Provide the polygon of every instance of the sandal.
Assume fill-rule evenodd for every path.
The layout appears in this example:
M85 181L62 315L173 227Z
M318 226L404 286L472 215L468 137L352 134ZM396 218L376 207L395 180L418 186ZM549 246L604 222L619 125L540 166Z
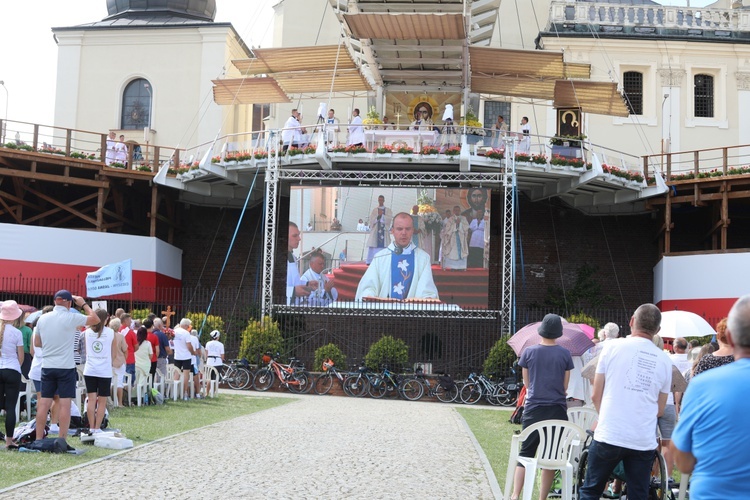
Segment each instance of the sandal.
M7 450L17 450L19 449L19 445L15 443L10 443L12 444L7 444L6 447Z

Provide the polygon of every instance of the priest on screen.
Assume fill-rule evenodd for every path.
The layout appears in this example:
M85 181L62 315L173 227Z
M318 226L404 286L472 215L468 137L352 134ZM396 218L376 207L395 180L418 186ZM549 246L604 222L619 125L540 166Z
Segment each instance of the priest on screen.
M394 217L391 232L395 241L376 254L358 286L355 301L383 300L387 301L420 300L439 301L438 292L433 280L430 255L413 245L412 240L414 228L411 216L404 212L400 212Z

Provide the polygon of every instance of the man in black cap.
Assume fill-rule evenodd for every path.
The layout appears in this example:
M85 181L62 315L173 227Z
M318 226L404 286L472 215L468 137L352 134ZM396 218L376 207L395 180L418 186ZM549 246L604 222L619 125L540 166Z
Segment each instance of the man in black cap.
M556 343L556 339L562 336L563 327L561 317L555 314L546 314L538 330L541 340L539 344L525 349L522 353L518 364L523 368L523 379L527 392L522 420L522 425L524 429L535 423L547 420L568 420L566 394L570 373L574 366L570 352ZM538 433L533 433L523 442L519 455L523 457L534 457L539 443ZM518 463L515 473L513 493L509 499L517 500L524 485L524 467ZM554 470L545 470L542 473L540 492L549 492L554 478Z
M68 290L60 290L54 296L55 307L52 312L41 316L37 323L37 334L34 338L34 347L43 348L44 356L42 364L41 385L41 398L37 410L36 425L37 439L42 439L48 411L55 395L59 393L59 436L66 438L70 421L71 399L75 397L76 375L74 356L74 341L76 329L98 324L100 319L82 297L72 295ZM75 304L84 314L70 311L71 305Z

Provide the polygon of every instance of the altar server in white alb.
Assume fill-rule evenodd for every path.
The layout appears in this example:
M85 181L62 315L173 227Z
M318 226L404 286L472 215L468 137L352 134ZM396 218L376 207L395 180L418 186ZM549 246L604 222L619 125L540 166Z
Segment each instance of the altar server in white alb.
M531 136L530 138L531 129L528 117L524 116L521 121L520 134L518 134L518 148L517 153L530 154L531 146Z
M325 258L323 254L316 252L311 255L309 265L309 269L301 276L301 280L304 284L317 283L317 285L307 298L306 305L313 306L328 306L332 302L338 300L338 292L334 286L334 280L327 277L323 272L325 265Z
M365 142L365 138L362 118L360 116L360 111L356 107L353 111L353 116L351 120L351 124L349 128L349 137L347 143L348 147L349 145L362 146Z
M283 144L282 151L286 152L289 147L298 147L302 140L302 134L300 120L300 115L296 108L291 110L291 115L284 124L284 128L282 132L282 140Z
M385 197L382 195L378 195L378 206L371 211L369 218L369 235L367 239L368 253L365 261L369 265L376 254L386 247L389 242L388 231L392 224L393 215L391 209L385 206Z
M421 249L415 247L412 241L414 229L411 216L403 211L394 216L391 232L395 241L386 248L377 253L358 285L355 300L370 300L378 298L396 301L414 299L439 301L438 291L434 283L429 254Z

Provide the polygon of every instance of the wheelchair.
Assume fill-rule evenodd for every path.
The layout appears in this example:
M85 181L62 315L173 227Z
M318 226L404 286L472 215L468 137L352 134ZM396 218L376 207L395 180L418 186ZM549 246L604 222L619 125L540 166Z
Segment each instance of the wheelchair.
M648 500L675 500L675 496L668 486L668 477L665 459L658 448L651 473L651 478L649 484ZM588 465L588 456L590 444L593 439L593 431L587 430L587 437L578 459L578 466L574 467L576 498L580 497L580 489L583 485ZM615 469L611 475L610 480L618 480L622 481L622 486L620 498L627 498L627 479L621 462Z

